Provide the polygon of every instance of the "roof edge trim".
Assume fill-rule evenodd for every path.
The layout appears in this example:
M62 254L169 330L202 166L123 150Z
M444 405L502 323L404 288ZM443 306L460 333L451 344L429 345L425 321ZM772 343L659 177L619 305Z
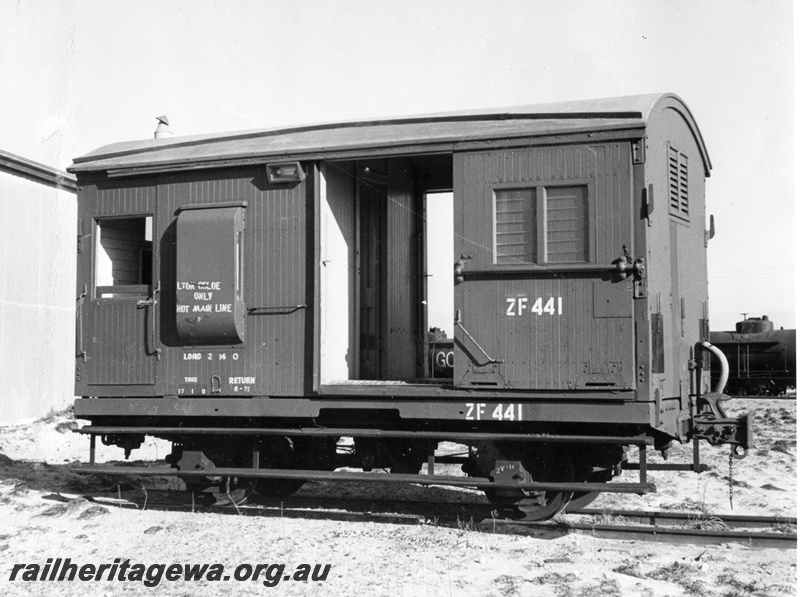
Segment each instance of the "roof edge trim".
M646 116L648 120L653 113L657 108L667 109L671 109L678 113L684 120L689 128L694 138L702 157L706 177L710 177L712 166L711 161L704 140L694 117L687 105L677 94L665 93L657 99Z
M45 165L2 150L0 150L0 170L12 173L58 189L64 190L75 193L77 192L77 179L73 174L54 168Z
M456 122L498 121L515 120L559 120L602 119L641 119L644 115L639 111L585 111L581 112L568 112L518 113L508 112L484 114L397 117L399 118L343 122L299 126L274 129L215 135L204 135L189 137L184 140L172 139L168 143L108 153L92 153L73 159L73 165L94 161L130 156L166 148L183 148L206 144L210 141L231 141L260 138L312 131L320 131L347 128L364 128L372 126L391 126L401 124L426 124Z

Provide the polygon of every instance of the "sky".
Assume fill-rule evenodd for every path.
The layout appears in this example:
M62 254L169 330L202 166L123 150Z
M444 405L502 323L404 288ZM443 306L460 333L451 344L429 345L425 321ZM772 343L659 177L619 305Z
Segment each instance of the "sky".
M717 234L708 247L712 330L732 329L743 313L769 316L779 326L795 328L796 224L794 15L791 0L631 1L407 1L403 0L203 1L0 0L0 149L61 169L78 156L112 142L152 138L158 116L166 113L176 136L299 124L673 91L685 100L699 125L714 167L707 182L707 213L714 214Z

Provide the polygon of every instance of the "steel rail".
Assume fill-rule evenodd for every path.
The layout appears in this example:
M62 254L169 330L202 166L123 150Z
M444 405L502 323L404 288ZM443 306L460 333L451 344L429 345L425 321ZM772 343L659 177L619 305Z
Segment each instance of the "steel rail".
M728 527L739 528L774 528L782 526L797 526L797 517L762 516L663 511L621 510L608 510L589 508L584 508L573 513L588 516L609 516L623 518L629 521L649 524L653 526L674 525L685 525L704 524L718 522Z
M333 496L292 496L282 499L257 496L250 499L249 503L267 507L279 505L290 508L314 508L327 502L332 508L338 506L348 510L377 512L408 513L407 509L424 513L434 508L452 509L478 516L491 517L491 510L495 507L486 501L482 494L463 494L470 495L482 501L407 500L401 499L340 498ZM663 511L591 509L586 508L564 514L565 517L589 516L617 519L653 526L688 526L719 523L731 528L771 529L796 527L798 518L773 516L759 516Z
M286 479L349 482L384 483L408 483L420 485L440 485L447 486L504 489L518 489L534 491L556 491L585 492L600 491L614 493L651 493L657 491L653 483L602 483L548 482L499 483L484 477L468 477L462 476L402 474L384 474L276 469L232 468L211 468L203 470L181 470L165 467L137 467L90 465L69 467L70 472L82 474L102 474L148 476L209 477L230 477L264 479Z
M637 540L674 544L713 545L722 545L728 543L742 543L752 547L765 548L797 549L797 534L792 533L692 529L668 527L577 523L519 522L517 523L535 529L546 530L561 529L571 533L582 534L606 539ZM497 520L503 524L513 524L515 521Z
M584 510L562 516L559 520L546 522L513 520L494 517L491 504L419 500L395 500L318 496L294 496L285 499L269 498L256 499L255 505L240 505L235 511L239 515L336 520L356 522L363 521L418 525L429 524L472 528L479 531L548 536L573 533L613 540L636 540L672 544L717 545L735 543L757 548L797 549L797 532L776 532L683 528L658 524L671 522L686 526L704 515L686 512L613 510ZM779 517L724 515L706 515L706 517L729 522L739 527L766 528L784 525L788 528L796 525L796 518ZM570 518L587 515L597 513L624 521L633 519L650 522L645 524L612 524L574 521ZM159 505L157 495L161 493L171 496L191 493L153 490L147 493L149 506ZM231 506L204 506L193 501L191 505L193 510L198 507L215 512L234 512ZM458 515L435 515L434 506L460 509ZM188 503L160 505L169 509L183 509L189 507ZM131 493L143 494L138 490L129 490L118 495L129 501ZM108 497L114 499L118 496L108 491ZM319 507L325 503L331 504L325 507Z
M796 401L798 396L794 395L782 395L778 396L760 395L732 395L729 397L733 400L740 399L765 400L783 400L790 401L788 400Z

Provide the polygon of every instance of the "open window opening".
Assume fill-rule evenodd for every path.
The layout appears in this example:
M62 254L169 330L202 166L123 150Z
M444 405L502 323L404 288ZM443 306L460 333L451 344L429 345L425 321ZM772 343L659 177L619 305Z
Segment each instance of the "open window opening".
M153 272L153 216L137 216L131 217L97 219L95 229L95 297L100 298L117 298L146 296L151 292Z
M322 385L362 384L429 383L436 378L429 356L433 346L452 338L453 316L453 236L452 155L431 155L323 163L321 167L322 181L320 192L320 285L321 293L320 378ZM447 375L440 366L436 377L447 382ZM441 360L452 363L452 351Z

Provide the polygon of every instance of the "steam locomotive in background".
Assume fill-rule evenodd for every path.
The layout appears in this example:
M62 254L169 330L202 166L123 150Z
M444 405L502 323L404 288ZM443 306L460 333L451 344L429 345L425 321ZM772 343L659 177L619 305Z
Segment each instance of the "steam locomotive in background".
M736 324L736 331L711 332L711 343L720 349L726 356L730 369L730 373L725 393L738 396L747 395L774 396L785 394L789 388L796 388L796 330L774 329L774 323L765 315L760 318L747 318ZM716 383L720 376L720 363L715 359L712 363L712 380Z

